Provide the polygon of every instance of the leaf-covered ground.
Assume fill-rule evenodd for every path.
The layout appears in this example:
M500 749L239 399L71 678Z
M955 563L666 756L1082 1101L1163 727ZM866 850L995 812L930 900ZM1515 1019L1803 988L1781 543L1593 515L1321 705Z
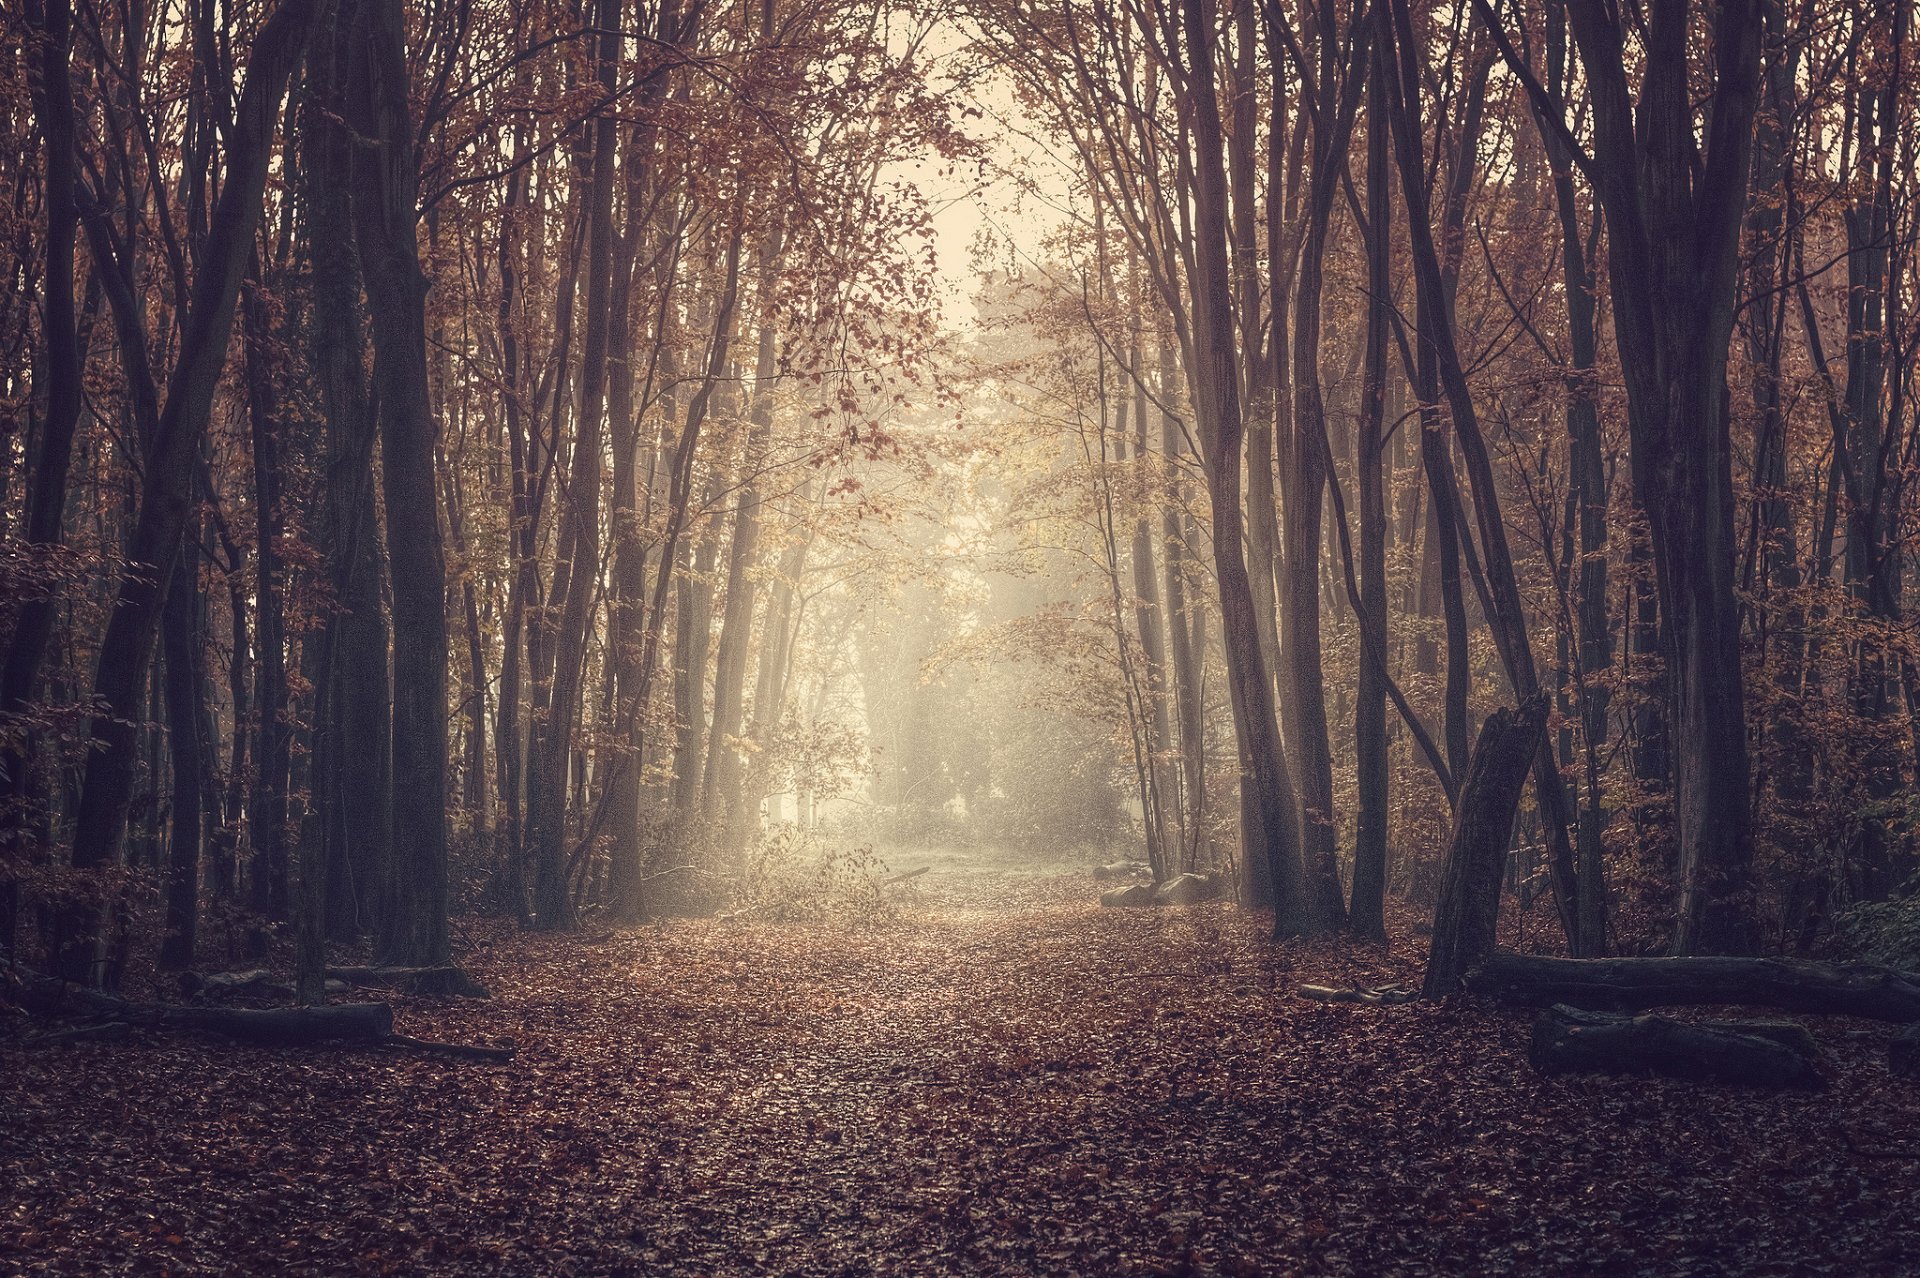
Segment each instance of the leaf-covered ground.
M1391 952L1339 943L1269 947L1253 919L1224 904L1170 912L1100 911L1087 877L935 873L896 924L857 932L723 921L673 922L591 942L489 931L465 963L496 991L488 1003L399 1000L400 1027L415 1035L522 1046L507 1066L368 1051L271 1051L161 1035L33 1048L0 1043L0 1271L31 1273L1049 1274L1464 1273L1920 1273L1920 1090L1885 1075L1882 1026L1817 1022L1835 1085L1813 1097L1621 1079L1538 1079L1525 1062L1526 1016L1465 1003L1387 1008L1302 1002L1297 981L1414 981L1419 943L1404 936Z

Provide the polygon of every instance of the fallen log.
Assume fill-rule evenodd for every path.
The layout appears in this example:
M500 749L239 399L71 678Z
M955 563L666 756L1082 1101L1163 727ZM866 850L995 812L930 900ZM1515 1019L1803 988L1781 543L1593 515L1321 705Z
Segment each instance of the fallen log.
M178 975L178 987L183 998L196 1003L216 1003L231 999L295 1000L296 990L292 983L274 979L269 972L257 971L202 974L188 971ZM324 991L329 994L344 993L349 987L348 983L334 978L327 978Z
M498 1062L512 1061L517 1053L516 1046L490 1047L423 1040L394 1032L388 1035L379 1045L407 1049L456 1058Z
M1468 993L1519 1006L1546 1007L1559 1004L1622 1012L1665 1006L1706 1005L1766 1006L1788 1011L1857 1016L1898 1023L1920 1022L1920 975L1864 964L1843 964L1784 958L1684 957L1656 958L1564 959L1494 953L1466 977Z
M902 883L916 878L929 872L932 866L928 865L894 875L881 881L879 886L886 887Z
M1533 1029L1529 1060L1540 1073L1588 1072L1661 1075L1693 1081L1818 1090L1827 1085L1815 1064L1817 1053L1805 1027L1775 1022L1710 1022L1690 1024L1655 1015L1626 1016L1556 1005L1538 1014Z
M302 1046L323 1043L351 1043L378 1044L393 1034L392 1007L385 1003L360 1003L296 1008L257 1009L170 1007L155 1008L155 1020L162 1026L211 1033L243 1042L277 1046Z
M77 1038L120 1035L132 1025L204 1033L262 1046L402 1047L476 1060L510 1060L514 1047L477 1047L433 1042L395 1033L393 1008L386 1002L261 1009L132 1002L56 979L33 976L18 980L16 988L23 1004L50 1016L81 1014L120 1026L93 1034L87 1026L51 1032Z
M1222 895L1220 882L1207 874L1184 873L1157 885L1153 890L1152 903L1156 906L1185 906L1198 904L1214 900Z
M361 988L388 989L424 997L459 997L486 999L491 996L487 990L459 967L450 965L424 967L374 966L329 967L327 977Z
M121 1039L131 1033L132 1026L123 1021L107 1021L64 1028L31 1036L22 1041L25 1046L38 1047L85 1041L109 1041Z
M1099 900L1100 906L1112 908L1140 908L1149 907L1154 904L1154 886L1150 881L1109 890L1100 894Z
M292 985L277 981L267 969L206 973L180 972L178 979L181 995L188 999L201 998L212 1000L230 997L291 997Z

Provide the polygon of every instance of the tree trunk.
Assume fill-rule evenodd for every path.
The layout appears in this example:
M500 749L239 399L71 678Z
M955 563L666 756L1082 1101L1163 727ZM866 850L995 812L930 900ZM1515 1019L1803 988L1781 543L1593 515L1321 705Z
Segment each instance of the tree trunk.
M418 259L415 225L419 178L410 115L403 12L396 0L359 0L348 96L363 143L354 150L351 181L354 219L374 344L373 382L379 402L386 523L393 598L392 856L380 921L378 951L385 961L422 966L444 964L449 957L447 859L447 739L445 570L438 513L435 450L436 425L430 400L425 344L425 282Z
M1713 84L1703 151L1694 117L1700 88L1688 55L1690 5L1663 5L1650 14L1637 93L1628 83L1623 16L1585 3L1568 10L1589 91L1594 191L1606 211L1614 328L1627 389L1635 496L1648 515L1672 710L1679 901L1675 943L1677 950L1743 952L1757 944L1752 897L1752 833L1738 610L1735 596L1731 456L1726 375L1759 84L1762 21L1757 0L1730 0L1714 10ZM1560 110L1507 46L1504 51L1540 107L1544 127L1566 130ZM1482 21L1498 33L1497 20L1483 0L1477 5Z
M143 473L139 513L125 545L125 569L100 649L93 691L101 710L91 723L94 749L88 754L73 838L73 865L82 871L110 866L119 859L134 782L140 701L157 634L165 585L170 581L193 502L193 475L225 357L241 280L252 249L280 100L292 71L304 53L316 0L284 0L253 41L246 84L227 134L226 177L210 221L206 253L196 273L166 399ZM92 981L101 975L92 943L98 917L83 907L64 920L62 970L71 980Z
M1180 870L1192 869L1198 862L1203 836L1205 768L1203 677L1204 650L1196 651L1189 612L1203 607L1199 599L1189 600L1187 588L1188 543L1184 516L1186 491L1178 461L1185 451L1185 439L1171 410L1161 417L1161 450L1166 474L1161 527L1166 565L1166 614L1169 632L1181 775L1181 798L1176 810L1183 848L1175 863ZM1162 340L1157 361L1159 394L1163 403L1171 404L1174 393L1173 355L1169 344Z
M760 471L766 466L772 437L773 391L779 369L774 300L775 279L781 252L781 235L777 229L761 247L759 269L761 280L760 327L752 402L743 461L743 483L736 502L714 683L714 710L701 803L702 819L715 829L721 857L731 860L744 849L733 820L743 781L738 739L742 731L745 685L755 598L753 575L756 571L761 518Z
M44 202L46 225L42 318L45 350L46 404L28 500L25 541L36 547L49 547L61 541L74 436L82 404L82 353L78 339L73 281L79 216L75 198L76 138L70 67L72 10L70 0L29 0L26 13L39 38L39 75L28 75L35 114L45 151ZM22 602L0 680L0 712L19 715L32 699L60 601L51 593ZM9 766L1 770L10 794L20 794L27 768L25 756L10 752Z
M1133 411L1133 481L1129 487L1133 512L1130 551L1136 629L1139 634L1146 679L1149 767L1154 801L1151 816L1155 838L1172 873L1182 873L1180 849L1184 847L1178 814L1178 779L1168 763L1173 744L1169 706L1167 640L1148 512L1155 495L1148 479L1153 465L1148 446L1149 397L1146 392L1137 325L1127 362L1134 382Z
M1484 724L1460 788L1423 989L1425 998L1439 998L1458 990L1462 978L1493 951L1503 877L1519 796L1539 747L1548 709L1545 697L1536 692L1515 711L1499 709Z
M203 715L200 700L203 656L199 622L201 606L197 554L186 554L177 562L168 591L163 627L166 699L172 776L170 849L166 882L166 922L159 962L164 970L184 970L192 966L198 919L199 866L203 841L202 800L205 792L206 748L201 733Z
M1322 901L1307 896L1298 845L1294 795L1273 707L1272 686L1259 648L1257 617L1244 549L1240 481L1243 426L1233 336L1231 287L1226 258L1226 196L1221 121L1212 77L1214 38L1211 5L1195 0L1184 11L1195 142L1193 194L1196 244L1192 284L1196 367L1192 381L1213 515L1213 541L1229 686L1244 767L1243 786L1252 786L1264 846L1244 849L1248 863L1259 857L1267 865L1273 886L1276 935L1322 931L1334 924Z
M1388 641L1386 566L1387 515L1382 464L1389 310L1391 303L1388 131L1385 95L1392 36L1385 6L1376 10L1368 104L1367 189L1369 232L1365 373L1356 444L1357 487L1360 525L1361 612L1357 620L1363 636L1354 718L1357 815L1349 923L1356 935L1384 941L1389 789L1386 726L1386 672L1383 667Z
M270 323L261 290L265 285L256 264L254 278L248 285L242 311L248 415L252 438L255 504L255 703L258 719L255 775L248 806L248 825L253 845L249 896L252 907L264 920L281 921L288 917L289 774L293 739L286 668L285 619L278 544L285 513L281 508L281 469L278 452L280 430L274 372L266 348Z
M356 938L373 925L379 886L391 860L391 707L388 674L388 642L372 461L377 431L363 360L365 338L350 192L352 142L341 121L346 110L343 80L351 33L335 30L317 48L308 73L312 107L302 114L307 250L313 270L310 354L324 415L325 478L320 535L338 611L326 618L324 643L330 665L327 696L316 707L316 731L348 745L315 760L316 797L326 837L328 933L340 939Z

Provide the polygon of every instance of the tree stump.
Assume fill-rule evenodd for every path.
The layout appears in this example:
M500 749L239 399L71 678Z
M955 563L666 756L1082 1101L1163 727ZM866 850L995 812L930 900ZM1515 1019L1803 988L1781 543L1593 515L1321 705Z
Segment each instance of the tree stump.
M1426 998L1437 998L1457 990L1465 973L1493 950L1502 877L1519 796L1528 775L1546 720L1546 697L1536 694L1514 711L1501 708L1486 720L1471 757L1459 796L1439 900L1436 906L1433 940L1422 992Z
M1891 1072L1898 1077L1920 1080L1920 1023L1906 1027L1896 1032L1888 1042L1888 1062Z

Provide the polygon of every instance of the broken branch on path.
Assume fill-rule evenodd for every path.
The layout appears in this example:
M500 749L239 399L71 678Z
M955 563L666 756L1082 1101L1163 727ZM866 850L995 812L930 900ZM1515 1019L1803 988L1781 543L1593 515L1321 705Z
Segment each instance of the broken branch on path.
M1377 1005L1400 1005L1416 1001L1420 997L1419 993L1394 986L1354 988L1329 986L1318 984L1301 984L1297 990L1298 996L1312 1001Z

